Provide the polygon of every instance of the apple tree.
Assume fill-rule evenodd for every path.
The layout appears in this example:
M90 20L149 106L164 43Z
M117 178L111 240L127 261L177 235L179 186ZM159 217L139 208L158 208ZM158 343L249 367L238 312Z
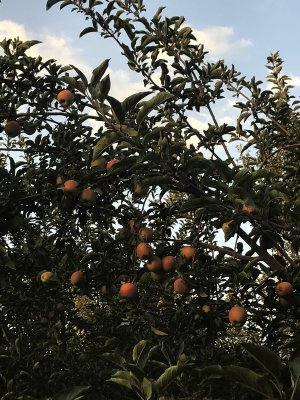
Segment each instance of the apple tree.
M29 56L27 51L40 43L19 38L2 40L0 62L0 177L1 181L0 202L0 306L0 399L12 400L141 399L145 400L200 399L296 399L299 395L300 269L299 258L300 236L300 192L299 188L300 130L299 102L294 98L288 76L283 74L280 53L271 53L267 60L269 89L254 77L248 79L223 61L209 62L204 46L198 43L183 17L168 17L162 6L150 19L143 0L47 0L46 9L56 6L81 14L87 25L80 35L99 34L99 40L109 40L118 47L129 68L141 77L145 89L124 99L112 97L108 58L103 60L88 77L74 65L62 66L55 61ZM233 125L218 122L217 109L226 99L231 98L236 119ZM206 112L212 121L201 130L192 122Z

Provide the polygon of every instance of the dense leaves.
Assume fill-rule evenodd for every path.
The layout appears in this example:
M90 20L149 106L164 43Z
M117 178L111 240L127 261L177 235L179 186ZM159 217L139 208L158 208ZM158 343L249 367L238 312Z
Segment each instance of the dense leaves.
M81 13L89 25L79 35L96 33L118 45L130 68L141 75L146 89L124 99L111 96L111 81L108 73L109 59L101 61L88 78L75 66L60 66L53 60L30 57L26 51L38 41L23 42L19 39L6 39L1 42L0 149L0 308L0 399L26 400L93 399L256 399L278 398L294 400L299 397L299 358L300 272L299 123L298 102L293 99L287 77L281 73L282 63L278 53L269 55L267 81L273 84L272 90L262 90L263 83L253 78L248 80L222 61L208 63L203 45L197 43L190 28L185 26L183 17L164 17L162 6L152 18L146 18L144 1L47 0L47 9L57 5ZM218 123L213 111L222 98L236 97L235 108L241 112L232 126ZM211 115L211 123L205 129L196 129L191 122L203 108ZM236 305L247 310L247 320L243 326L237 314L232 325L228 319L229 310ZM293 293L288 296L277 296L275 286L280 281L292 283ZM75 102L61 105L56 96L63 88L72 93ZM138 291L119 296L120 285L131 281ZM135 247L142 242L145 253L138 255Z

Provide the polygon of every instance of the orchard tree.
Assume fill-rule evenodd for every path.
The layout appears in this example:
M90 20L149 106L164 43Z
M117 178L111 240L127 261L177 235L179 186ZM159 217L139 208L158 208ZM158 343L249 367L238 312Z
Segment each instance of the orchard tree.
M148 400L195 399L295 399L299 398L300 268L298 252L300 245L300 189L299 185L300 127L299 102L294 99L278 53L271 54L267 60L269 90L264 90L265 84L254 77L249 80L223 61L207 62L204 46L198 43L183 17L165 17L163 7L149 20L142 0L47 0L47 8L71 6L71 11L80 13L88 25L79 35L96 34L117 44L130 69L141 76L146 89L121 100L110 95L109 59L103 60L88 78L75 65L61 66L52 60L30 57L26 51L40 42L5 38L0 44L4 54L0 58L1 187L0 198L1 261L0 278L0 391L1 399L21 400L138 399ZM237 117L235 125L220 124L214 112L224 97L234 98ZM191 125L191 117L206 111L212 118L206 129L200 130Z

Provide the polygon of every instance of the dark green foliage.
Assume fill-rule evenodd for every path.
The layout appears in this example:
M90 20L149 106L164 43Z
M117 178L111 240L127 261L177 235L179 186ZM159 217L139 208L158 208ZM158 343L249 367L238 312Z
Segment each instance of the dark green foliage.
M94 70L90 80L75 66L60 66L53 60L29 57L25 51L39 42L7 39L0 44L5 53L0 58L1 85L0 106L1 147L0 170L0 399L24 400L135 399L153 400L190 399L298 399L299 361L300 269L298 252L300 247L299 150L299 121L298 104L291 95L287 77L280 74L282 62L277 52L267 59L268 79L275 86L272 91L261 91L262 82L247 79L221 61L208 63L203 46L196 43L191 29L183 25L184 17L164 17L162 6L151 20L145 17L143 0L110 1L56 0L47 2L47 10L56 4L82 14L90 24L79 36L92 33L116 42L131 68L142 76L146 89L123 100L111 96L110 90L113 85L107 72L109 60L104 60ZM141 226L151 227L155 234L150 243L156 256L175 256L174 269L151 274L135 254L135 246L140 242L138 231ZM235 105L240 111L235 126L219 125L212 110L222 97L244 93L243 101L238 98ZM232 327L228 320L229 309L237 303L247 309L248 318L243 328ZM203 108L212 116L207 129L199 130L192 126L190 117ZM139 295L131 299L121 299L117 292L123 282L135 282ZM62 88L71 90L76 101L68 108L61 109L55 97ZM279 299L274 289L279 280L293 283L294 293L287 298ZM17 120L22 126L21 134L13 138L5 134L5 120ZM188 281L189 293L179 296L173 289L173 281L179 277ZM183 245L194 246L198 251L193 259L184 258L179 252ZM70 275L80 269L86 279L76 287L70 284ZM91 188L97 195L95 202L82 201L81 190ZM70 179L79 182L75 191L64 191L63 181ZM230 227L225 233L226 246L219 235L224 222ZM237 158L230 144L237 140L241 148ZM108 172L104 165L113 158L119 161ZM42 283L41 276L45 271L54 273L48 281ZM102 124L92 129L91 119ZM91 167L91 162L99 159L100 166Z

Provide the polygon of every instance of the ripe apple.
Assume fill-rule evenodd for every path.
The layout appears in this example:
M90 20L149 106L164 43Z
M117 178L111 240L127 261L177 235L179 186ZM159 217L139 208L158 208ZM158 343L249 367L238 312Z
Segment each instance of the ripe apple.
M181 294L185 294L189 292L189 288L188 284L185 280L181 278L177 278L174 282L173 284L173 288L176 293Z
M95 203L97 197L97 193L93 190L89 188L83 189L80 195L80 199L83 201L94 203Z
M152 255L153 251L151 246L148 243L142 242L137 245L135 250L137 258L144 259L144 260L149 259Z
M7 122L4 128L5 132L9 137L13 138L19 135L20 135L21 131L21 126L19 122L13 120L11 121L7 121Z
M57 100L63 108L66 108L70 106L74 101L74 96L72 92L70 90L64 89L59 92L57 96Z
M119 164L119 160L117 159L111 159L111 160L107 162L106 169L109 170L113 167L113 165L117 164L118 162Z
M293 285L289 282L281 282L276 285L275 290L276 294L280 297L284 297L288 296L293 293Z
M183 246L181 249L181 254L185 259L190 260L194 258L196 254L196 248L192 246Z
M73 286L76 286L81 283L85 280L85 278L84 274L80 271L76 271L74 272L73 272L70 278L70 281Z
M79 184L76 180L66 180L64 183L63 190L66 192L72 192L76 191L77 188Z
M151 257L150 261L147 262L146 267L149 271L157 272L157 271L161 270L162 266L162 260L158 257L154 255L154 256Z
M240 326L242 325L246 322L247 316L246 308L239 306L236 305L229 310L229 315L228 313L229 321L234 325Z
M175 258L172 256L166 256L162 258L162 267L165 272L168 272L174 269L175 263Z
M123 298L131 299L136 297L137 293L137 288L135 284L133 283L125 283L123 284L122 284L119 290L119 296Z

